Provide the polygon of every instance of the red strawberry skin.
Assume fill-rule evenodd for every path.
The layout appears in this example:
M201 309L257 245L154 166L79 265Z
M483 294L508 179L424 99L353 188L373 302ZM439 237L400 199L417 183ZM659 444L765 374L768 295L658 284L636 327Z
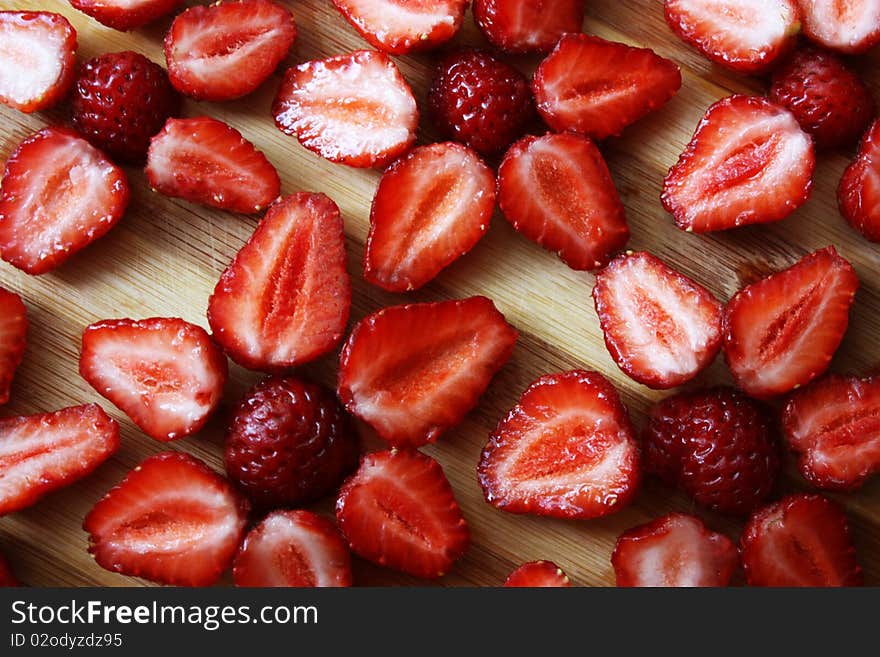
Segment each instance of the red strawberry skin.
M533 80L533 89L539 115L556 132L570 130L597 140L618 135L628 126L667 102L681 86L681 74L676 63L659 56L649 49L636 48L584 34L569 34L562 37L552 52L540 63Z
M0 479L0 516L31 506L47 494L85 477L119 449L119 426L98 405L89 404L38 415L0 418L0 469L4 475Z
M796 494L787 497L756 512L745 526L741 540L742 560L748 584L752 586L779 587L845 587L862 585L863 577L850 536L846 516L838 505L819 495Z
M75 253L105 234L119 221L128 206L129 192L128 180L124 172L73 131L63 128L45 128L24 140L7 160L0 191L0 253L3 259L28 274L37 275L45 273L59 266Z
M183 453L163 452L145 460L102 498L85 517L83 528L89 535L89 549L99 565L110 571L176 586L211 586L229 566L245 534L248 505L225 480L198 459Z
M189 201L240 213L257 213L267 207L280 194L280 179L276 170L263 153L259 151L235 129L221 121L208 117L169 119L162 130L151 141L147 158L146 173L152 188L168 196L183 198Z
M534 561L522 565L510 574L502 586L507 587L550 588L557 587L571 587L571 583L567 575L554 563L547 561Z
M804 34L812 41L823 47L848 55L864 53L880 41L880 4L873 0L848 0L844 2L837 0L797 0L799 5Z
M628 414L613 386L598 372L576 371L547 375L534 382L523 394L519 402L497 426L483 451L478 468L478 478L487 502L504 511L565 518L590 519L616 512L634 497L640 480L640 459L639 450Z
M198 5L187 9L176 17L164 39L164 50L170 82L178 92L198 100L223 101L242 97L256 90L275 70L278 65L287 55L297 36L296 24L292 15L285 7L269 0L232 0L208 5Z
M69 0L72 6L93 18L104 25L120 31L131 31L152 22L174 10L181 4L182 0Z
M393 447L418 446L435 441L448 429L458 424L475 405L495 374L511 356L518 334L507 322L489 299L480 296L459 300L388 307L366 317L355 326L341 353L337 391L341 401L351 413L368 423Z
M587 138L570 133L546 135L542 137L526 136L509 149L499 168L497 195L502 212L518 232L558 255L571 268L577 270L593 270L605 264L613 252L624 247L630 236L624 209L604 159L595 144Z
M580 0L474 0L472 8L475 21L483 34L492 45L507 53L549 52L564 34L581 32L584 15L584 2Z
M464 553L469 545L470 536L467 524L456 501L451 487L440 465L429 457L414 449L403 449L365 454L358 470L342 487L336 505L337 524L354 552L368 561L425 579L442 577Z
M420 288L438 275L441 270L472 249L488 229L495 205L495 181L493 172L472 150L459 144L447 142L417 148L393 164L382 176L372 203L370 218L370 229L364 257L364 277L372 283L392 292L406 292Z
M71 89L74 78L77 44L77 34L67 19L59 14L45 12L0 11L0 41L5 45L0 57L0 102L23 112L29 113L50 108L62 100ZM43 57L38 58L33 55L38 51ZM26 75L21 74L23 70L29 71Z
M233 577L236 587L349 587L352 582L350 550L334 524L326 519L308 511L297 510L293 511L277 511L270 514L249 532L235 559L233 567Z
M0 555L0 588L7 587L16 587L20 585L11 568L6 558L2 555Z
M27 313L26 308L20 296L12 292L0 287L0 405L5 404L9 401L12 382L16 370L23 358L26 345L28 326Z
M873 242L880 242L880 121L875 121L865 134L861 142L858 156L845 171L841 179L838 190L838 203L841 213L853 228L858 231L867 239Z

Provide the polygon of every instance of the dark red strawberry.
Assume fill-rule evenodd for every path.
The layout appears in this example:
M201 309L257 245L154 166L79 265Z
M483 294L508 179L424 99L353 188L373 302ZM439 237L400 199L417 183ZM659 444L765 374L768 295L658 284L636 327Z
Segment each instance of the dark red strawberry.
M196 203L242 213L256 213L266 208L280 194L280 180L276 170L263 153L259 151L235 129L225 123L209 117L169 119L164 128L152 139L148 153L146 171L151 187L168 196L183 198Z
M768 397L785 393L808 383L826 370L843 337L848 324L849 311L859 284L858 278L850 263L838 255L834 247L827 247L801 259L798 263L741 290L726 305L723 324L725 357L738 386L751 396Z
M82 65L75 86L72 102L72 125L96 146L104 150L113 158L126 162L139 163L144 160L151 139L163 126L168 118L177 114L180 106L180 98L171 85L164 69L138 53L126 51L105 54L89 60Z
M128 319L106 320L89 325L83 333L79 367L80 374L90 385L124 412L148 435L159 441L167 441L191 435L202 428L221 400L227 375L227 359L203 329L180 319L153 318L137 321Z
M618 587L721 587L728 586L739 561L737 548L727 537L709 530L698 517L677 513L672 513L628 530L618 538L612 557Z
M774 222L785 218L805 202L810 193L815 160L812 142L789 111L763 98L735 95L714 103L702 118L690 143L665 178L662 200L664 206L674 217L679 228L698 233L727 229L749 224Z
M164 40L164 50L170 82L181 93L199 100L221 101L242 97L252 92L266 80L287 55L297 35L296 24L292 15L285 7L269 0L230 0L211 4L190 7L175 18Z
M880 121L875 121L862 139L858 156L845 171L841 179L838 190L838 204L841 212L853 228L857 230L867 239L874 242L880 242Z
M46 494L71 484L88 475L112 455L119 448L119 426L98 405L91 404L66 408L55 412L28 416L0 418L0 516L25 508L35 503Z
M287 70L272 106L272 111L277 127L285 133L296 137L304 147L331 161L355 167L384 167L409 150L414 142L419 116L417 105L409 86L392 60L383 53L362 50L324 60L307 62Z
M509 359L518 335L490 300L482 296L469 299L388 307L368 316L355 326L341 354L337 394L349 411L373 426L380 435L393 446L422 445L436 440L443 432L459 423L465 414L473 408L495 374Z
M743 531L741 542L742 559L748 583L753 586L794 587L825 587L858 586L863 583L863 577L849 533L846 516L836 504L818 495L797 494L789 496L756 512L750 519Z
M618 366L633 379L654 389L664 389L678 386L692 379L712 362L721 348L722 306L709 291L647 252L630 253L618 257L597 274L593 297L608 349Z
M0 405L4 404L9 401L12 382L16 370L23 358L25 349L28 324L26 308L20 296L12 292L0 287Z
M268 371L283 370L312 360L333 349L344 333L350 311L351 287L347 271L343 223L336 204L323 194L297 193L279 200L271 206L254 233L223 273L209 301L208 319L216 339L233 360L247 368Z
M124 214L129 202L129 187L125 173L105 157L102 153L72 131L64 128L45 128L24 140L8 158L0 189L0 253L7 262L30 274L42 274L59 266L71 256L108 232Z
M880 41L880 3L875 0L798 0L804 32L808 38L822 46L846 54L857 54L867 51Z
M781 55L793 47L800 28L798 7L795 0L664 0L666 22L679 37L713 62L742 73L761 73L771 67Z
M474 0L472 8L475 21L482 32L492 45L508 53L549 52L564 34L581 32L584 15L584 0Z
M527 80L519 71L481 50L467 49L450 53L440 60L434 73L428 95L428 103L432 117L441 133L472 148L482 155L493 155L502 151L525 132L527 125L534 115L534 108Z
M595 518L616 512L634 497L640 478L639 450L628 414L613 386L599 373L578 370L541 377L524 392L518 404L500 421L483 451L478 468L479 481L488 502L503 511L567 518Z
M773 490L780 467L780 460L775 420L769 409L761 404L730 388L719 387L713 389L682 393L665 399L651 409L643 440L646 470L658 475L666 484L679 487L701 505L721 513L739 515L748 514L764 502Z
M468 0L434 0L430 2L420 1L415 2L395 0L333 0L333 4L346 20L374 47L386 53L399 55L432 49L455 36L462 24Z
M786 404L782 419L789 446L799 457L800 471L807 480L820 488L846 491L858 488L874 473L880 472L880 377L863 379L831 375L793 393Z
M569 133L524 137L509 149L499 169L497 194L502 213L518 231L547 249L556 252L565 263L576 270L593 270L606 263L614 251L624 247L630 236L623 207L606 164L595 144L587 138Z
M520 587L539 588L562 587L571 587L571 583L567 575L555 564L549 561L535 561L524 564L512 572L503 584L504 587Z
M75 8L107 26L120 31L129 31L144 26L173 11L181 4L182 0L69 0L70 4Z
M548 57L541 62L535 74L533 88L538 111L546 123L556 132L571 130L599 140L618 135L627 127L667 102L681 86L681 74L676 63L659 56L650 49L638 48L584 34L568 34L562 38Z
M355 553L372 562L422 578L435 578L443 576L466 550L469 543L469 529L441 467L435 460L413 449L400 449L364 455L357 473L342 486L336 506L337 523Z
M0 11L0 41L3 45L0 51L0 103L28 113L46 109L56 104L66 96L73 84L78 35L67 19L59 14L46 12Z
M7 587L16 587L20 585L11 568L6 558L2 555L0 555L0 588Z
M295 511L277 511L267 516L262 522L249 532L235 559L233 567L233 577L236 587L346 587L352 584L350 551L347 545L332 522L308 511L299 510Z
M333 491L356 468L359 454L359 439L352 424L332 392L318 385L294 378L269 377L247 392L236 410L226 436L225 453L226 470L229 477L260 508L291 507L315 500Z
M493 173L472 150L459 144L446 142L417 148L391 166L382 176L372 203L369 234L364 257L364 275L367 280L389 291L406 292L421 287L438 275L441 270L472 249L488 229L495 205L495 182Z

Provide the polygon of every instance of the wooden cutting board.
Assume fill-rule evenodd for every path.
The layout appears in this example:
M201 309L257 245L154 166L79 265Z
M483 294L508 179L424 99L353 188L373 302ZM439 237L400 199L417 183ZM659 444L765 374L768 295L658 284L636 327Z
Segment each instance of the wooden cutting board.
M685 497L649 480L633 505L612 517L596 521L564 521L507 515L484 503L474 471L489 432L530 382L542 374L576 368L594 368L613 380L640 427L649 404L665 395L635 384L618 370L606 351L591 299L593 276L568 269L556 257L519 236L498 214L482 243L422 291L407 296L387 294L366 283L360 274L371 200L379 174L332 164L310 153L275 128L268 109L281 76L277 74L252 95L240 101L218 104L186 102L184 115L208 114L232 124L264 151L281 173L283 194L304 190L324 191L338 203L345 219L350 271L354 282L352 322L385 305L487 294L522 334L513 357L463 424L425 450L442 463L472 529L473 546L442 583L448 585L498 585L515 566L532 559L553 559L580 585L614 584L609 558L617 536L627 528L673 510L697 512L713 527L737 539L742 523L695 509ZM0 284L24 296L31 324L27 351L4 415L34 413L86 402L100 402L122 425L122 450L85 481L49 496L29 509L0 519L0 552L7 553L22 581L34 585L141 585L143 581L105 572L89 556L81 521L96 500L145 457L168 448L148 438L77 375L80 332L88 323L105 318L177 316L206 327L206 301L223 269L254 229L258 219L208 209L151 192L141 171L129 168L133 199L127 215L111 233L53 273L34 278L0 262ZM690 138L699 119L710 103L733 92L762 93L764 82L718 69L677 40L665 25L660 0L590 0L585 32L650 48L680 63L685 83L676 97L662 109L602 146L627 211L632 237L629 248L649 250L705 285L724 301L752 274L788 266L808 252L832 243L855 266L862 282L845 341L832 366L838 372L869 373L880 362L880 260L877 248L851 230L837 212L835 190L850 153L820 157L812 199L789 219L773 225L699 237L678 230L658 202L663 177ZM170 18L128 35L104 27L59 0L0 0L0 9L45 9L65 14L78 31L80 60L108 51L133 49L164 65L161 43ZM295 14L300 34L284 66L368 47L327 0L283 1ZM880 584L880 476L853 495L832 496L846 506L868 582ZM0 159L4 159L24 137L45 125L66 120L66 108L28 116L0 105ZM170 447L192 453L222 470L223 411L203 431ZM433 60L429 55L397 58L422 107ZM358 561L354 579L359 584L413 584L414 579ZM226 410L261 376L232 365ZM302 374L333 386L337 359L336 353L302 369ZM854 63L867 77L880 100L880 73L877 51ZM485 45L469 14L455 43ZM704 385L731 381L721 358L699 379ZM782 490L806 488L789 462ZM531 73L537 60L522 57L516 63ZM424 126L420 141L431 142L436 137ZM380 441L367 437L367 448L379 448ZM317 508L329 512L332 500Z

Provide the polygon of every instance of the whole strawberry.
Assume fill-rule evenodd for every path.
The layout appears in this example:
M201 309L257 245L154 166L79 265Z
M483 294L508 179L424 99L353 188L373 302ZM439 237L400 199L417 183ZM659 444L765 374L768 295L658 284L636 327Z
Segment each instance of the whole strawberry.
M718 387L712 389L676 395L663 400L652 409L643 442L646 469L656 474L668 484L680 487L699 504L722 513L744 515L758 507L772 491L780 466L775 427L771 415L763 405L730 388Z
M483 155L491 155L502 151L522 135L534 114L533 100L527 80L520 72L483 51L470 49L450 54L441 60L432 82L428 97L429 108L438 127L452 139L466 144Z
M168 118L177 114L180 106L180 97L171 85L164 69L138 53L126 51L115 53L108 53L89 60L82 66L74 90L72 102L72 125L91 142L117 160L138 163L144 160L152 136L159 132Z

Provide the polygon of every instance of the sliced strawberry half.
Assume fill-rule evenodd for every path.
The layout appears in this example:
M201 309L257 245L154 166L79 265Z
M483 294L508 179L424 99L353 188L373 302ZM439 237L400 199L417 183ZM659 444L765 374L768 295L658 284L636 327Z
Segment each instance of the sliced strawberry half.
M559 566L549 561L535 561L524 564L512 572L503 584L504 587L522 587L539 588L562 587L571 587L571 582L568 577Z
M372 203L370 219L371 225L364 258L364 275L367 280L389 291L406 292L421 287L438 275L441 270L472 249L488 229L495 203L495 184L493 172L473 150L462 145L449 142L416 148L391 166L382 176Z
M333 0L333 4L342 15L373 47L390 54L400 55L434 48L455 36L462 24L468 0L442 0L407 2L396 0Z
M513 145L506 154L499 168L497 194L502 213L518 232L547 249L556 252L565 263L575 270L593 270L605 264L613 252L624 247L629 238L625 212L604 159L595 144L587 138L569 133L546 135L542 137L527 136Z
M800 27L798 6L794 0L665 0L664 6L666 22L679 37L713 62L742 73L764 73L783 54L794 46Z
M846 220L867 239L874 242L880 242L880 120L874 122L862 138L858 156L845 171L841 179L838 190L838 204L841 212Z
M825 587L858 586L863 583L863 577L850 536L846 516L838 505L819 495L796 494L787 497L756 512L749 520L743 531L741 542L742 559L748 583L753 586L792 587Z
M249 532L235 559L233 567L233 577L236 587L348 587L352 582L350 553L348 546L333 523L309 511L274 511Z
M474 18L479 28L491 44L507 53L546 52L550 51L564 34L581 32L584 15L584 2L580 0L474 0L472 7Z
M257 213L266 208L280 194L280 180L276 170L263 153L259 151L235 129L219 120L207 117L169 119L162 130L151 141L147 157L146 173L152 188L168 196L182 198L196 203L242 213Z
M59 14L44 12L0 11L0 41L3 45L0 51L0 102L23 112L33 112L49 108L64 98L73 84L78 35L67 19Z
M834 247L827 247L805 257L790 268L772 275L738 292L725 307L723 324L725 357L738 386L751 396L766 397L786 393L798 386L804 385L825 371L840 344L848 324L849 311L859 284L858 278L850 263L838 255Z
M414 449L404 449L372 453L363 457L358 471L342 487L336 505L336 516L339 527L355 553L372 562L422 578L442 577L465 552L470 541L468 526L455 499L452 489L441 467L436 461Z
M120 31L128 31L136 29L154 21L163 16L170 13L181 4L182 0L69 0L70 4L76 9L90 16L104 25Z
M880 2L876 0L798 0L804 32L808 38L826 48L846 54L857 54L865 52L880 41Z
M384 53L364 50L319 61L311 61L287 70L273 104L272 111L278 129L297 138L304 147L331 161L355 167L384 167L409 150L414 142L419 115L416 103L409 86L392 60Z
M16 587L20 585L11 568L6 558L0 553L0 588L5 587Z
M812 141L789 111L762 98L735 95L717 102L708 109L687 147L665 178L662 199L663 205L674 217L679 228L698 233L727 229L749 224L774 222L785 218L806 201L810 193L815 160Z
M473 408L495 374L510 359L518 334L486 297L472 297L464 300L396 306L383 309L361 320L354 328L341 354L338 385L338 395L349 411L374 427L381 437L394 446L421 445L435 441L443 432L459 423L465 414Z
M0 254L4 260L27 273L35 275L47 272L62 264L72 255L108 232L124 214L129 200L129 189L126 174L98 150L71 130L60 128L46 128L25 139L8 159L0 188Z
M478 468L479 481L487 502L504 511L567 518L597 518L617 511L633 498L640 480L639 450L628 414L613 386L600 373L577 370L564 373L547 375L534 382L523 394L519 402L497 426L483 451Z
M26 339L28 327L26 308L20 296L0 287L0 405L4 404L9 401L12 382L16 370L23 358L26 345Z
M215 338L233 360L247 368L268 371L282 370L310 361L332 350L342 337L348 320L351 298L351 283L347 272L343 222L336 204L324 194L298 193L279 200L271 206L254 233L223 273L209 301L208 319Z
M245 533L248 505L223 478L198 459L183 453L165 452L147 458L94 506L84 520L83 529L91 535L89 549L100 566L111 571L176 586L210 586L229 567Z
M727 537L709 530L699 518L681 513L672 513L645 524L628 530L618 538L612 557L618 587L722 587L728 585L739 562L737 547Z
M871 475L880 471L880 376L864 379L831 375L793 393L786 404L782 419L784 431L790 448L799 455L799 468L805 478L819 488L839 490L853 490L862 485Z
M45 495L85 477L111 456L119 448L119 426L97 404L90 404L67 408L49 413L0 419L0 516L32 505Z
M220 402L227 375L227 359L203 329L177 318L154 318L137 321L129 319L105 320L88 326L83 333L79 370L85 380L124 412L146 433L157 440L167 441L189 435L200 430Z
M175 18L164 40L164 50L170 82L181 93L199 100L222 101L242 97L252 92L266 80L287 55L297 35L296 23L291 13L284 7L269 0L234 0L190 7Z
M562 37L552 52L538 67L533 82L533 89L538 110L545 122L556 132L571 130L599 140L618 135L625 128L667 102L681 86L681 76L678 66L672 61L659 56L650 49L638 48L584 34L569 34Z
M721 348L722 305L708 290L670 267L648 252L622 254L597 274L593 297L608 350L620 368L633 379L652 388L663 389L675 387L692 379L712 362Z

